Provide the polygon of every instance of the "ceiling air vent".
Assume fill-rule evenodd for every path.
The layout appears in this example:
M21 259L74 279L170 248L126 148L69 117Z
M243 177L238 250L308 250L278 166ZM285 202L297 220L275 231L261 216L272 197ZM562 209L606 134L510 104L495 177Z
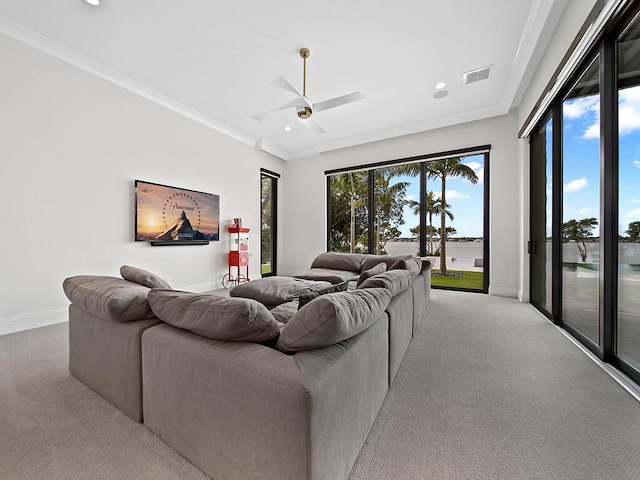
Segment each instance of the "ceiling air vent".
M467 72L463 74L463 84L468 84L489 78L490 71L493 65L491 65L482 68Z

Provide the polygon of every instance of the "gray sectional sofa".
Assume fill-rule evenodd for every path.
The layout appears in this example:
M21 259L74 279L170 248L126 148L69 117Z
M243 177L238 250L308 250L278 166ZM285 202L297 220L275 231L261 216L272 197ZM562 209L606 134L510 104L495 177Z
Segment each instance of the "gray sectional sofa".
M232 290L230 297L174 291L143 278L142 283L156 287L152 289L132 281L110 277L80 276L65 280L64 288L70 300L70 369L73 374L134 419L140 421L214 479L338 479L347 477L376 417L412 337L427 313L430 263L412 259L324 253L318 256L303 279L275 277L253 281ZM334 279L326 278L330 270L338 273ZM312 276L321 272L325 279Z

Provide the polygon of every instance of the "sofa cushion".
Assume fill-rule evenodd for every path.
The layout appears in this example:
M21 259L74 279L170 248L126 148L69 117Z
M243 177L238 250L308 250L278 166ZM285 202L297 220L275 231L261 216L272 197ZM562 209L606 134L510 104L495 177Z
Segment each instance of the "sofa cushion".
M311 268L321 268L335 270L339 270L360 272L363 261L365 257L365 254L357 254L330 252L320 253L312 262Z
M392 296L396 296L396 295L410 287L413 281L417 277L418 272L410 270L403 270L397 269L387 271L369 278L362 282L358 288L358 289L379 288L386 288L391 292Z
M160 277L150 272L133 266L123 265L120 269L120 273L123 279L151 288L171 289L170 285Z
M263 278L244 283L234 287L229 292L230 296L235 297L249 298L257 301L265 305L279 305L283 303L289 302L301 296L317 290L328 287L332 283L325 281L315 281L289 277L281 277L280 276Z
M322 295L336 292L345 291L348 289L349 282L345 281L325 288L321 290L314 291L304 295L301 295L298 300L299 300L298 309L302 308L312 300Z
M410 258L410 255L405 254L403 255L365 255L362 266L362 271L368 270L381 262L385 262L388 271L392 265L399 260L407 258Z
M295 313L283 329L275 347L284 352L292 352L319 348L334 344L352 337L363 331L373 324L382 314L391 300L391 293L385 289L369 289L334 293L320 296Z
M71 302L78 307L100 318L123 322L150 318L154 316L147 299L149 288L120 278L105 276L81 275L64 279L63 288L66 295Z
M298 309L298 301L289 301L291 302L286 302L269 309L269 310L278 323L286 324L295 313Z
M349 281L357 278L360 272L358 271L353 271L337 270L322 268L314 268L293 276L296 278L319 281L326 281L334 284L341 283L345 281Z
M192 293L170 290L153 289L149 293L149 302L153 311L158 318L175 327L188 330L199 335L219 340L253 342L267 342L277 338L281 327L266 307L260 303L251 299L226 297L217 295Z
M358 279L356 284L356 288L363 282L368 278L373 276L384 272L387 270L387 266L385 262L381 262L371 268L362 271Z
M414 271L418 274L422 268L422 263L421 259L414 257L410 257L405 259L401 259L395 262L388 270L407 270Z

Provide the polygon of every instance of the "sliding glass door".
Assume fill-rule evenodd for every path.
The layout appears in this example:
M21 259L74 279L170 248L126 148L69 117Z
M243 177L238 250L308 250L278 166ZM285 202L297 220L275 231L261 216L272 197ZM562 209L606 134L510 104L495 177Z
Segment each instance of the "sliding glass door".
M531 221L529 251L531 261L530 270L530 302L548 316L552 317L552 230L553 192L552 188L553 150L553 121L551 118L532 134L531 143Z
M531 303L574 336L601 359L614 365L638 383L640 376L640 2L630 2L611 23L549 107L545 117L531 133L531 236L530 241ZM552 257L547 249L539 248L543 238L548 239L551 231Z
M617 41L618 121L618 198L617 205L618 209L617 280L617 357L636 370L640 370L640 152L637 148L640 144L640 124L637 120L640 115L640 20L636 17Z
M562 265L562 318L565 324L575 329L596 345L600 345L599 310L599 253L600 239L599 228L600 196L600 59L598 55L591 63L562 102L563 126L562 157L563 204L562 208L563 236Z

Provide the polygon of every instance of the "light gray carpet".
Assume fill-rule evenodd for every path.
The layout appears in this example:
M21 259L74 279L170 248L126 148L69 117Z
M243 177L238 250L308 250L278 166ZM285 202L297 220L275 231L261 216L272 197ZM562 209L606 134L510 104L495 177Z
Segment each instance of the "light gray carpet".
M530 307L509 299L476 294L434 291L428 318L411 345L364 448L351 473L350 480L379 479L640 479L640 404ZM0 337L0 478L4 480L113 479L202 479L209 478L138 423L132 421L68 373L67 324L62 324Z
M363 449L350 475L350 480L379 479L563 479L640 479L640 404L553 326L529 306L510 299L456 292L434 291L427 322L416 335Z

